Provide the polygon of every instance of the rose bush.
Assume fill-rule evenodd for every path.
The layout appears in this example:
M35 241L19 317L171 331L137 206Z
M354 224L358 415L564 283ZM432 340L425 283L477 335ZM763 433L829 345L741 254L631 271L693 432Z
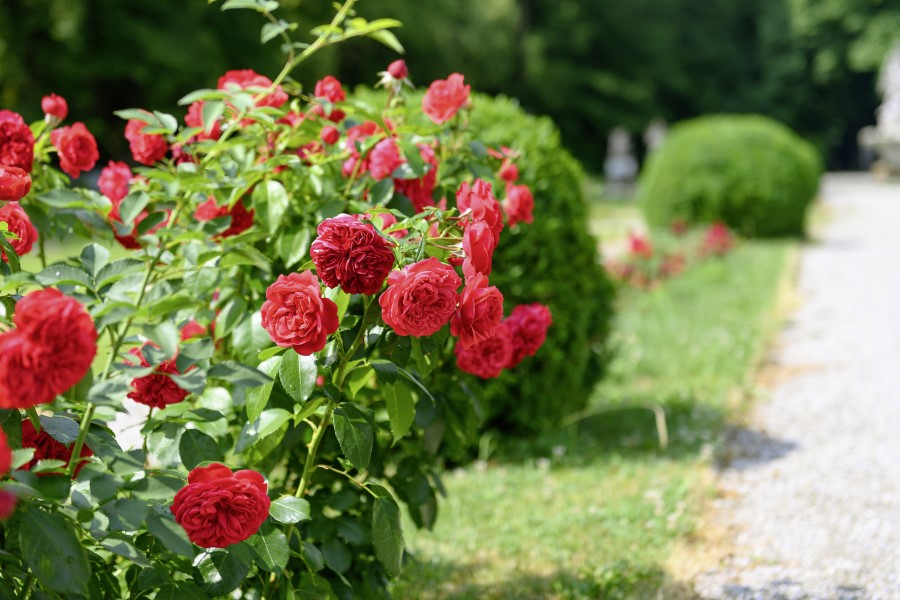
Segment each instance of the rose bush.
M481 413L464 396L464 371L493 378L538 351L553 320L545 306L506 303L492 258L510 233L528 226L530 191L504 206L493 194L509 181L498 176L492 153L507 152L476 140L467 126L470 90L459 73L430 86L424 102L410 102L411 75L404 64L392 64L379 76L389 95L382 105L348 101L342 82L327 76L309 94L289 74L320 48L365 34L396 48L390 20L367 22L352 15L349 0L309 44L293 41L294 26L272 15L276 3L229 0L222 8L250 7L266 16L262 40L280 39L287 53L285 67L273 79L246 69L228 71L212 86L185 95L181 117L141 108L118 111L136 168L106 159L96 191L70 182L100 161L93 137L81 123L66 125L65 99L50 96L44 109L48 117L29 127L16 113L0 112L0 184L6 201L0 245L7 260L0 263L0 453L0 591L2 596L87 598L228 596L237 589L245 598L381 597L404 563L401 505L418 527L430 527L437 517L441 467L448 448L471 442L460 422L477 422ZM54 258L46 242L58 242L65 255Z

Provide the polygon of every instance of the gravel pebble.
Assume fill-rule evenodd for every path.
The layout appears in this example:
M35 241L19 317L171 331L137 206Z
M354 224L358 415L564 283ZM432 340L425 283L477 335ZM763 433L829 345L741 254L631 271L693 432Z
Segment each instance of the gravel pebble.
M877 182L867 174L837 174L826 176L822 194L830 216L819 237L804 248L799 273L800 305L783 331L773 360L794 375L776 384L767 400L754 411L749 428L734 432L730 461L720 475L723 499L718 502L717 518L732 534L732 553L716 569L697 576L693 586L701 597L711 599L900 599L900 272L900 184Z

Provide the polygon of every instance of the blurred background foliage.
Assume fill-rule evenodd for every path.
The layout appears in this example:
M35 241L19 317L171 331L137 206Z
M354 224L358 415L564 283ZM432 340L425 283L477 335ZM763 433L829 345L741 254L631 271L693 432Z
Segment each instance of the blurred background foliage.
M791 126L818 146L832 169L856 166L856 132L874 121L876 76L880 61L900 30L900 0L602 0L403 0L361 0L356 7L364 17L395 17L405 24L398 32L415 82L421 86L459 70L478 91L516 96L530 113L550 115L560 126L564 141L593 173L601 170L608 131L619 124L638 135L655 116L671 122L706 113L751 112L769 115ZM211 87L226 69L251 68L273 76L281 61L277 42L259 46L260 19L243 11L223 12L201 0L3 0L0 4L0 105L20 111L29 119L39 118L39 97L53 90L69 99L73 119L82 120L100 136L105 156L126 157L121 125L110 112L135 105L175 111L177 98L198 87ZM296 76L307 86L328 72L348 82L370 84L395 55L388 49L364 40L327 51ZM300 21L303 30L326 21L333 9L327 0L282 0L284 18Z

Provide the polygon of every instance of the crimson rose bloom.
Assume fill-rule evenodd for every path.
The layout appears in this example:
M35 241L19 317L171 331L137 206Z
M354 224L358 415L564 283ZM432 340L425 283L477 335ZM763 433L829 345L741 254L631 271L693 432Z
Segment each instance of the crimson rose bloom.
M375 180L381 180L391 176L394 170L405 162L401 156L396 142L391 138L387 138L377 143L372 149L369 154L369 169L372 176Z
M11 516L15 509L17 499L15 495L0 489L0 522Z
M343 214L336 217L324 220L317 228L318 236L309 249L318 274L326 285L331 288L340 286L343 291L352 294L374 294L378 292L393 267L395 259L390 243L383 237L379 235L373 225L361 222L357 216Z
M182 402L190 393L182 389L169 375L181 375L174 360L169 359L156 366L153 372L145 376L134 378L131 383L132 390L127 394L128 398L136 402L155 408L163 408L168 405ZM140 359L140 366L145 367L150 366L142 354L140 348L134 348L129 352Z
M387 67L387 71L392 78L399 80L406 79L408 76L408 69L406 63L402 58L394 61Z
M507 198L502 205L503 209L507 216L508 225L512 227L519 222L533 223L533 216L534 198L528 186L524 185L508 185L506 189Z
M652 244L647 238L633 232L629 234L629 252L632 257L651 258L653 257L654 251Z
M423 144L418 144L421 158L431 168L419 179L394 179L395 190L404 195L411 201L417 213L422 211L428 206L434 206L433 194L436 182L438 164L433 147Z
M205 101L199 100L189 105L188 112L185 118L185 122L188 127L194 127L202 129L196 136L196 140L218 140L221 135L221 127L220 120L216 119L212 124L211 130L208 133L204 128L202 112Z
M467 182L462 182L457 192L457 206L461 214L471 211L467 216L466 223L482 221L488 224L493 234L495 247L499 242L500 234L503 227L503 219L500 205L494 197L491 184L481 179L476 179L471 187Z
M61 169L73 178L79 177L82 171L89 171L94 167L99 157L99 153L95 139L82 122L77 122L70 126L52 130L51 139L59 154Z
M499 178L510 184L514 183L519 176L519 172L517 166L507 158L505 157L498 173Z
M68 106L66 101L63 97L59 96L52 92L51 94L42 98L41 107L44 113L60 121L65 120L68 113Z
M282 347L292 347L299 355L310 355L324 348L328 335L336 331L339 325L336 304L329 299L322 297L318 279L311 271L282 275L266 289L266 301L261 308L262 325L276 344Z
M27 214L21 208L18 204L7 204L0 209L0 222L7 222L9 231L16 235L18 239L8 239L8 241L17 255L21 256L30 252L34 243L38 237L38 233L32 224ZM4 261L8 261L8 258L3 250L0 248L0 257Z
M188 484L175 495L171 508L176 521L186 532L193 543L204 548L223 548L246 539L256 533L268 515L271 502L267 494L267 485L262 475L256 471L244 470L234 472L224 464L215 463L193 469L188 476Z
M101 193L109 199L115 206L129 193L129 185L133 178L132 172L129 166L123 162L110 161L106 167L104 167L98 180L98 186Z
M231 225L224 231L214 237L218 238L225 238L235 236L249 229L253 224L255 213L252 209L248 211L241 200L237 201L235 205L229 210L228 206L218 206L214 197L210 196L207 201L199 204L194 214L194 218L202 222L209 221L220 217L231 216Z
M330 75L320 80L315 84L314 93L315 97L327 100L332 103L340 102L346 100L346 95L339 80Z
M509 366L511 368L519 364L525 356L533 356L545 341L548 329L552 322L552 314L547 306L537 303L527 305L518 305L504 322L509 326L512 335L513 345L513 354Z
M19 168L28 173L32 172L34 145L35 141L31 131L20 114L7 110L0 110L0 165Z
M508 324L504 321L498 324L492 336L467 348L460 344L456 345L454 351L457 357L457 367L463 371L485 379L495 378L508 366L513 355L513 341Z
M423 98L422 103L423 112L437 124L442 124L451 118L467 103L471 86L463 85L464 75L457 73L453 73L445 80L437 80L432 82Z
M141 132L148 126L144 121L133 119L128 121L125 131L125 136L129 143L130 150L135 161L147 166L151 166L156 162L164 158L168 150L168 145L164 136L159 134L145 134Z
M0 201L17 202L26 195L30 190L32 183L30 175L22 169L17 167L7 166L0 165Z
M488 224L482 221L478 221L469 225L464 232L462 244L466 257L462 265L464 274L467 280L472 278L477 272L486 275L490 275L492 268L492 257L495 247L493 235Z
M64 461L67 465L73 455L71 445L67 446L56 440L43 429L38 433L29 419L24 419L22 423L22 448L35 448L34 458L20 468L29 471L41 460L47 459ZM89 457L93 455L92 451L84 444L80 453L80 457ZM77 476L86 461L80 461L74 473L73 478ZM45 475L50 473L39 473L38 476Z
M320 138L325 144L332 145L338 142L340 137L340 132L336 127L330 126L326 126L322 128L320 134Z
M12 462L12 454L8 444L7 438L2 430L0 430L0 476L4 475L10 470Z
M497 288L489 285L488 278L480 273L475 273L473 277L469 278L459 300L459 305L450 322L450 332L459 338L460 345L467 348L492 336L498 324L503 319L503 296Z
M271 87L273 82L268 78L250 69L232 70L227 72L219 78L217 87L221 90L228 90L228 84L236 85L239 88L245 90L252 88L256 88L265 89ZM279 84L273 92L263 96L256 101L256 106L281 107L288 99L288 95Z
M97 334L91 317L80 303L55 289L32 291L17 303L13 319L16 329L0 335L0 408L26 408L51 401L59 394L66 391L79 382L89 369L97 350Z
M453 268L433 257L408 265L401 270L392 272L388 277L388 288L379 299L382 310L382 319L399 335L421 337L428 336L438 331L453 316L457 302L457 290L462 282Z
M182 327L180 331L180 337L181 341L185 341L195 337L201 336L207 334L207 328L196 321L196 320L192 319Z

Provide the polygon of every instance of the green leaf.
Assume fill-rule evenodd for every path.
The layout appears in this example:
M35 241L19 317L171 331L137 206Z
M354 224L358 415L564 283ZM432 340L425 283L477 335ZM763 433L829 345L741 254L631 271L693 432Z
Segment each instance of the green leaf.
M123 498L106 504L101 507L101 510L110 517L110 521L109 528L114 531L136 531L142 528L143 522L147 515L149 504L145 501L133 498Z
M394 184L392 178L385 178L373 185L370 191L370 196L372 204L376 206L384 205L388 203L394 194Z
M90 275L95 278L102 268L107 265L110 257L109 251L105 248L97 244L92 243L84 247L81 253L80 258L81 263Z
M279 181L273 180L267 180L264 185L258 185L254 190L252 197L253 203L257 210L257 214L261 215L269 232L274 233L280 226L284 215L288 208L289 204L289 197L284 187Z
M360 406L353 403L342 403L334 412L333 420L335 432L342 450L347 459L359 470L366 469L370 461L374 440L374 434L371 424Z
M284 388L294 401L300 403L306 402L315 389L318 375L318 370L315 355L302 356L294 352L286 352L283 357L279 370L279 378Z
M152 535L156 537L164 547L173 553L193 559L195 555L194 546L189 540L184 529L171 518L164 517L154 512L150 514L147 523L148 529Z
M106 286L128 275L136 273L140 271L144 268L144 263L136 259L127 258L115 261L103 267L95 278L97 283L97 289L101 289Z
M395 444L408 432L414 420L415 414L415 401L407 385L398 380L394 385L387 385L382 388L385 396L386 406L390 421L391 429Z
M242 297L236 296L226 303L216 318L215 325L215 329L217 337L225 337L231 332L245 315L247 311L247 303Z
M404 54L404 49L402 45L394 34L387 30L382 30L369 33L368 36L372 38L398 53L399 54Z
M366 386L371 379L375 372L367 365L363 364L351 370L346 379L350 399L355 399L360 390Z
M202 578L206 592L211 595L217 596L228 594L239 587L248 574L251 567L248 561L236 551L230 547L226 550L208 550L197 557L194 563Z
M259 386L270 382L273 380L263 373L256 369L242 364L235 361L223 361L210 368L208 375L211 378L216 378L233 383L239 387L247 388Z
M91 568L84 548L80 543L70 522L60 513L48 513L39 509L31 508L22 512L19 534L20 549L22 558L31 569L40 584L51 590L63 593L85 593L91 576Z
M283 20L280 20L275 23L267 23L263 25L260 37L261 43L264 44L270 41L285 31L291 28L291 24Z
M248 545L254 553L255 562L266 571L279 573L286 567L290 554L290 550L285 534L270 524L264 524L256 534L247 540Z
M21 271L20 261L14 249L4 235L0 235L0 247L6 255L9 266L12 273L17 273ZM8 309L6 314L9 314Z
M347 545L342 542L336 537L331 537L322 544L322 552L325 563L329 568L338 573L344 573L349 569L352 563L352 556Z
M171 321L165 321L146 329L147 336L163 351L167 358L171 359L177 355L180 338L179 331Z
M216 100L217 101L209 101L205 102L202 108L202 121L204 130L207 134L211 133L216 123L224 113L227 105L224 102Z
M36 451L35 448L12 449L12 457L11 468L15 470L31 461L34 457Z
M274 434L294 417L286 410L279 408L264 410L257 419L245 425L239 437L236 447L236 452L241 452L247 448L260 442L270 435Z
M310 230L305 226L295 226L286 230L281 233L276 244L276 248L279 255L285 263L285 267L290 268L294 266L304 258L309 250L310 242Z
M187 429L182 434L179 445L179 452L182 462L187 469L191 470L203 462L208 461L222 461L222 454L215 440L208 435L196 429Z
M270 516L277 521L284 524L293 524L311 519L309 502L304 499L293 497L295 496L285 495L272 502L270 508Z
M142 567L150 567L151 563L145 554L126 541L121 539L113 538L106 538L99 543L107 550L112 553L127 559L136 564Z
M369 485L369 489L377 495L374 501L372 523L372 538L375 549L376 555L390 576L395 577L401 572L403 551L405 546L400 519L400 513L398 505L387 489L377 485Z
M135 219L147 205L150 199L149 195L143 191L134 191L125 196L120 203L119 210L121 222L126 225L132 224Z
M92 289L93 285L92 280L90 275L82 269L60 263L55 265L48 267L35 275L36 280L41 284L45 286L72 285L80 285L88 289Z
M57 441L65 445L72 444L77 438L79 431L79 423L72 419L67 417L48 416L40 415L41 428Z
M176 582L163 585L156 594L155 600L207 600L208 596L203 590L194 584L189 582Z
M234 247L221 259L219 266L223 268L229 266L252 265L267 273L271 272L271 264L269 259L256 249L248 246Z
M246 404L246 410L248 419L251 423L259 417L265 408L271 395L275 382L271 380L261 386L249 389L247 393ZM275 356L260 364L259 370L269 376L274 378L284 357L282 356Z

